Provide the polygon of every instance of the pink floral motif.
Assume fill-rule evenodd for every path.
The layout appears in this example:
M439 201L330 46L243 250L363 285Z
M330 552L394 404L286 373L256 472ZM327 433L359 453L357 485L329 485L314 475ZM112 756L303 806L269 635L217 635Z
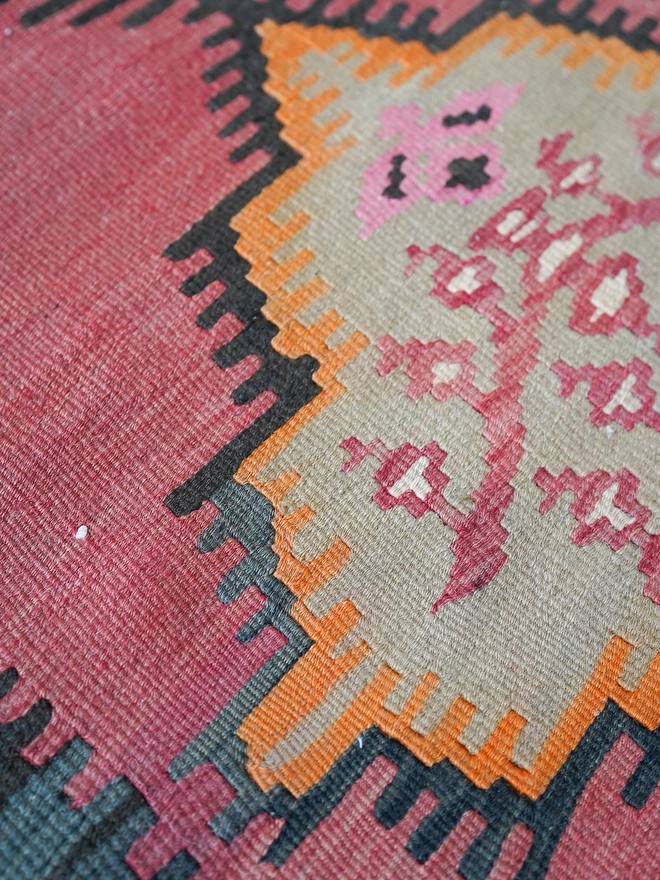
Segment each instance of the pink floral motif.
M651 517L651 511L640 504L636 498L640 481L625 468L612 475L599 469L580 478L568 467L555 478L544 468L540 468L535 477L536 484L547 494L540 506L540 512L545 513L555 505L559 497L566 491L573 493L574 499L569 509L578 523L572 535L573 541L580 546L586 546L597 541L607 543L613 551L618 551L631 542L642 550L642 556L638 568L648 579L643 593L660 605L660 536L648 532L645 527Z
M518 251L525 256L520 283L526 294L518 318L501 308L503 292L494 279L495 266L483 254L464 260L437 244L429 248L408 247L411 274L429 259L435 263L431 295L448 309L470 308L490 323L495 347L493 378L495 389L482 395L473 385L472 348L467 341L453 346L438 340L426 344L414 339L402 345L385 336L377 344L383 355L376 368L382 376L403 365L410 381L407 394L415 400L428 393L441 402L458 395L483 417L487 472L472 496L472 511L463 514L442 499L441 481L434 486L432 510L457 534L451 546L455 559L446 588L434 605L432 611L488 585L506 562L504 517L513 499L512 483L524 452L525 429L521 399L525 381L538 362L539 334L554 295L563 287L574 294L570 328L583 335L612 335L623 328L642 338L655 335L655 351L660 351L660 325L648 324L649 307L642 298L643 284L637 273L637 261L627 253L590 263L586 256L596 243L619 233L660 222L660 197L643 198L635 203L601 189L600 159L595 155L579 160L560 160L572 135L566 133L541 142L538 167L548 175L550 186L530 189L499 210L470 237L468 245L476 253L492 247L509 256ZM635 501L638 480L626 470L612 477L600 471L581 479L566 470L555 485L580 493L573 510L581 525L573 537L580 544L603 539L615 550L630 540L644 550L639 568L650 578L644 593L660 605L660 538L643 530L651 513ZM575 370L560 362L553 367L562 380L562 394L569 397L578 381L590 381L589 399L593 404L592 421L600 426L615 421L630 431L640 420L657 429L660 419L653 409L655 393L648 388L651 368L637 359L627 366L587 367ZM587 193L605 206L605 212L552 230L545 200L567 195L576 199ZM440 124L437 117L420 129L415 108L403 108L383 122L388 133L402 133L405 142L425 144L430 132ZM552 479L540 470L537 481L554 500ZM406 135L398 128L404 116L413 134ZM381 214L367 232L388 218Z
M389 336L383 336L376 344L383 355L376 368L380 376L385 376L406 362L408 363L405 373L411 380L407 390L407 395L416 401L428 393L440 402L445 402L457 396L472 402L476 393L473 384L476 369L470 361L476 347L466 341L454 345L438 340L424 344L412 338L406 345L401 345Z
M561 361L556 362L552 367L553 372L561 379L561 396L567 398L573 394L578 384L585 382L589 383L588 399L593 406L590 417L595 426L602 427L614 423L620 424L625 430L630 431L640 422L660 432L660 414L654 408L656 393L648 386L653 373L651 367L635 357L631 363L624 365L614 362L599 368L590 365L574 368Z
M576 198L586 193L594 192L601 181L600 167L601 161L599 157L594 154L582 160L570 160L559 162L563 150L573 137L568 133L564 133L552 140L542 139L540 146L540 157L537 163L537 167L544 171L551 181L551 194L553 198L566 194Z
M448 506L441 493L448 482L448 478L440 469L446 458L446 453L433 441L420 450L407 443L391 451L378 439L365 445L353 437L342 442L341 447L350 454L342 468L343 472L350 472L369 456L375 456L383 465L374 476L381 486L372 499L385 511L397 506L403 506L417 519L431 510L439 514Z
M653 332L647 321L649 307L641 298L643 285L636 272L637 261L625 253L614 259L605 256L594 266L585 263L573 276L571 286L576 293L573 303L573 315L569 323L571 328L584 335L604 334L612 336L623 326L642 338Z
M403 107L391 106L382 113L379 135L383 138L398 137L398 142L373 163L364 173L360 203L355 214L364 224L360 237L367 238L380 226L424 197L439 202L451 199L465 205L477 198L490 199L501 191L504 172L500 165L500 149L482 137L497 127L505 111L516 102L522 86L511 89L497 82L488 88L472 93L463 93L452 100L425 124L419 122L420 108L414 105Z
M651 511L641 506L636 497L640 481L631 473L624 469L613 475L601 470L594 471L580 478L568 467L554 479L545 468L540 468L535 477L535 483L547 494L539 509L544 514L554 507L559 497L566 491L573 492L574 500L569 509L578 522L572 538L580 546L586 546L597 541L604 541L615 551L619 550L644 528L651 515Z

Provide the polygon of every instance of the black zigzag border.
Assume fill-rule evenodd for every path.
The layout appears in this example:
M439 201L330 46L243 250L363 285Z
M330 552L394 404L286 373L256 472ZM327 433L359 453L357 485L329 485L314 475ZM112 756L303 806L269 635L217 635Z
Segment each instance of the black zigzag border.
M257 132L233 151L229 159L237 164L259 148L271 156L269 163L234 191L165 251L165 256L174 261L186 260L201 249L211 254L214 260L181 287L186 296L195 296L215 280L225 284L225 292L198 316L197 325L209 330L225 313L231 312L246 325L234 339L213 355L221 368L232 367L249 355L257 355L261 364L256 374L233 393L237 404L249 403L262 391L271 390L277 398L271 408L225 446L205 466L169 495L165 502L177 517L194 511L234 474L244 460L321 391L312 376L319 364L310 356L291 359L276 352L271 344L279 329L261 314L266 296L246 279L250 266L234 251L237 235L229 226L231 219L268 185L299 160L298 154L279 137L281 127L274 114L278 103L261 89L266 77L260 40L254 27L268 18L280 24L298 20L311 27L321 24L335 28L351 27L370 39L386 35L400 42L419 41L435 53L453 46L475 28L504 10L514 19L526 13L545 25L562 24L575 33L589 32L602 39L614 36L638 51L660 52L660 46L649 38L658 21L647 17L634 31L623 31L626 12L619 8L601 25L594 24L587 16L596 3L585 0L569 14L559 13L558 0L547 0L536 6L524 0L486 0L443 33L432 33L429 28L437 13L431 9L422 12L408 28L399 24L407 4L397 4L375 23L366 20L375 0L358 0L345 15L328 19L324 13L331 0L318 0L302 15L291 11L282 0L257 3L252 0L198 0L198 6L183 19L188 25L223 11L232 22L207 38L203 45L210 48L234 39L241 46L234 55L207 70L203 77L210 84L231 71L239 74L240 79L218 93L209 103L210 111L217 111L239 96L246 97L250 105L224 126L219 135L229 137L248 124L257 124ZM80 0L48 0L23 14L21 23L30 28ZM122 22L127 29L145 24L169 8L177 0L152 0ZM120 6L126 0L104 0L71 19L72 26L80 27Z
M130 847L158 818L140 792L124 777L117 777L89 804L77 811L70 811L63 789L63 784L84 767L93 751L79 736L67 743L41 767L35 766L21 756L21 751L41 734L51 719L52 709L47 700L39 700L22 716L11 722L0 725L0 846L2 853L0 876L13 880L35 880L36 876L56 880L66 880L73 876L102 876L110 880L114 877L137 877L124 861ZM155 875L154 880L188 880L193 877L199 866L196 860L183 848ZM0 701L12 691L19 679L16 669L10 667L0 674ZM20 846L8 852L2 844L9 839L19 839L29 833L31 859L22 859Z
M278 560L273 550L272 505L251 486L240 486L231 480L212 499L219 511L217 519L200 538L199 548L206 553L232 537L245 547L249 555L225 576L217 591L222 602L233 602L253 584L267 597L266 606L238 633L241 642L254 638L263 626L272 625L287 636L287 644L265 664L219 714L173 761L168 771L176 782L204 763L212 763L236 791L233 800L208 824L223 841L229 843L262 811L286 822L263 858L279 868L311 832L326 818L379 755L391 760L398 773L376 802L375 817L388 829L400 823L426 788L435 794L440 803L410 836L406 848L417 861L424 864L457 826L465 813L475 809L488 823L464 855L458 868L465 880L487 880L510 832L519 822L531 830L534 839L515 880L538 880L545 876L550 860L587 784L621 734L628 734L646 753L621 792L625 803L641 811L660 780L660 731L650 731L609 700L541 796L535 801L517 792L507 781L499 780L483 791L446 759L426 768L406 747L373 727L342 755L324 777L297 800L280 784L267 793L259 789L247 772L246 746L236 732L244 720L310 647L310 640L288 614L295 597L274 575Z
M256 355L262 364L256 375L234 393L235 402L247 403L263 390L272 390L278 399L271 409L217 453L210 462L167 497L166 503L176 515L185 515L195 509L236 472L241 462L321 391L312 378L319 363L307 356L293 360L274 351L271 343L278 329L260 314L266 297L245 278L250 267L233 249L238 236L229 226L231 218L288 168L296 164L299 155L279 137L281 127L274 114L278 103L262 91L266 68L255 26L268 17L280 23L299 20L310 26L325 24L334 28L350 27L368 37L389 36L400 41L418 40L434 52L447 49L484 22L505 9L513 18L527 13L546 25L561 23L576 33L590 32L602 38L615 35L637 49L660 50L647 36L657 22L649 19L628 35L621 30L624 14L614 14L603 26L594 26L586 16L593 4L587 0L569 16L558 13L557 0L548 0L538 7L523 0L486 0L442 35L429 32L433 12L422 13L412 25L403 29L398 22L406 6L396 6L378 22L370 23L365 18L374 0L361 0L345 15L328 22L323 13L330 0L320 0L302 16L293 14L280 0L247 5L239 0L199 0L199 6L185 19L192 23L221 10L232 18L232 23L206 39L205 46L215 46L232 39L242 45L235 55L206 71L205 79L212 83L230 71L239 72L240 80L217 94L209 104L211 111L218 110L240 95L249 99L249 107L221 129L222 138L232 135L249 123L259 124L259 131L232 153L231 160L238 163L258 148L272 155L268 164L210 212L165 252L174 262L188 258L201 249L213 255L213 262L183 284L182 291L192 297L216 279L226 284L226 291L198 316L197 323L208 330L225 312L233 312L246 326L242 332L213 357L222 368L233 366L249 355Z
M620 734L627 732L647 753L622 794L626 802L640 810L660 779L660 741L611 702L596 720L541 798L534 802L518 794L509 784L501 780L482 792L446 760L427 769L405 747L373 729L341 757L327 775L298 801L280 786L264 795L245 772L245 746L235 732L242 721L309 647L309 639L293 624L287 612L293 599L286 587L274 577L275 561L272 557L272 507L252 489L251 511L233 531L226 526L237 501L227 457L217 458L202 473L212 490L208 493L218 508L223 540L231 534L251 550L243 568L232 571L218 588L222 601L232 601L253 582L267 595L267 607L250 626L249 639L264 625L287 626L289 642L250 682L203 733L173 762L169 772L178 780L200 763L211 761L235 787L236 798L210 824L220 837L229 842L262 810L286 820L283 830L264 858L279 866L331 811L378 755L386 755L399 769L397 776L378 801L375 814L389 828L401 821L422 790L428 787L440 800L440 804L412 835L407 848L420 863L427 860L469 809L476 809L489 823L462 859L460 873L468 880L486 880L512 827L520 822L531 828L535 839L517 878L531 880L542 877L585 786ZM226 28L207 40L208 46L241 37L241 25L253 33L244 36L245 51L206 73L210 82L234 67L244 78L230 90L228 101L241 94L251 99L253 110L244 112L241 123L260 121L261 144L274 157L266 168L165 252L172 259L186 259L202 248L214 254L214 262L184 285L183 291L192 296L213 280L222 280L228 288L198 319L199 326L211 326L227 309L223 298L235 296L242 290L255 303L258 293L244 278L250 267L233 252L213 252L214 236L226 235L228 220L297 159L279 137L280 126L273 117L263 120L264 95L249 93L252 85L263 82L263 68L256 74L254 26L264 18L341 27L350 26L368 36L388 35L400 40L415 39L440 52L504 8L514 18L526 12L547 25L561 23L577 33L587 31L602 37L621 36L622 13L597 28L585 17L592 4L586 2L570 16L561 16L554 1L535 8L521 0L511 3L488 0L443 36L429 33L430 15L404 30L397 26L402 7L374 25L363 18L371 3L360 3L344 18L329 22L323 16L324 1L302 16L292 16L280 2L258 7L260 15ZM249 324L220 363L233 366L249 354L262 352L249 346L257 340ZM174 512L197 507L201 482L189 482L167 499ZM625 41L639 49L652 47L646 36L656 24L651 20L626 37ZM218 8L215 2L202 2L193 19L201 18ZM223 12L238 14L237 4L223 3ZM223 93L211 105L225 106ZM260 340L271 339L272 325ZM209 550L208 539L202 538L201 547ZM238 131L235 123L226 133Z
M434 12L422 13L410 27L402 28L399 22L406 5L398 5L376 23L365 21L374 0L361 0L345 15L328 21L322 13L330 0L320 0L302 15L289 11L281 0L258 4L241 0L201 0L184 21L192 24L220 11L232 17L232 23L205 40L208 47L233 39L241 44L235 55L205 72L205 79L212 83L231 70L239 71L241 80L218 94L208 105L215 111L240 95L249 99L249 107L224 127L219 136L229 137L251 122L259 131L234 151L230 159L237 164L258 148L270 154L269 163L224 200L167 249L165 256L175 261L186 260L202 249L213 255L212 263L183 283L182 292L193 297L214 281L222 281L226 290L196 318L199 326L209 329L224 313L233 312L246 328L213 357L225 369L255 353L262 363L259 371L233 394L237 403L244 404L268 387L278 398L270 410L221 450L206 466L167 498L168 507L177 515L185 515L210 498L219 510L217 521L200 539L200 550L209 550L233 535L248 549L248 556L219 586L220 599L233 602L248 585L256 583L267 598L266 607L241 631L240 640L249 641L264 625L273 625L287 636L288 644L264 666L219 715L171 764L171 777L180 779L201 763L212 761L236 790L236 797L210 825L223 840L231 840L261 811L286 819L284 827L265 857L278 866L329 813L378 755L385 755L397 765L399 773L377 802L376 815L388 828L398 823L425 787L434 792L442 802L411 836L407 848L420 863L429 858L468 809L477 809L489 824L464 856L460 871L467 880L485 880L506 836L518 821L533 829L534 843L517 877L532 880L542 876L583 789L619 735L626 731L647 753L623 791L625 801L640 810L660 779L660 740L611 703L600 714L543 795L533 803L501 780L482 792L446 760L427 769L404 747L374 729L348 750L321 781L298 801L280 787L265 795L245 772L245 746L235 733L241 722L308 649L310 641L288 614L294 597L274 575L277 559L272 550L272 507L251 487L240 487L231 479L242 461L320 391L312 376L318 365L313 358L288 359L273 350L271 343L278 329L260 313L266 297L245 278L250 267L234 250L237 237L228 224L245 205L300 158L279 136L280 126L275 117L277 103L262 91L266 68L255 26L266 18L355 29L367 37L389 36L399 41L419 40L432 51L442 51L502 10L514 18L526 13L545 25L562 24L575 33L589 32L600 38L614 36L638 51L660 51L649 37L657 22L649 18L631 33L622 31L626 13L617 9L603 25L595 26L588 16L595 3L586 0L568 16L558 12L558 0L533 6L523 0L486 0L442 35L429 32ZM123 21L126 28L143 25L170 7L176 0L153 0ZM50 0L22 16L24 26L33 26L78 0ZM73 26L81 26L120 6L124 0L106 0L70 20Z

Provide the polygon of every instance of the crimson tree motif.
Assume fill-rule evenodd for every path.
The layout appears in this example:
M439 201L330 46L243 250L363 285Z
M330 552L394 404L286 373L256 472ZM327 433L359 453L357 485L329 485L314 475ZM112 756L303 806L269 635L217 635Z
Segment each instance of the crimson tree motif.
M415 517L432 510L456 535L451 547L455 559L445 590L433 605L432 611L488 585L508 560L503 547L508 535L502 521L515 495L512 484L524 452L525 431L521 398L526 379L538 364L539 334L554 296L563 287L573 292L570 328L581 336L612 335L624 327L640 339L655 336L654 350L660 354L660 324L649 323L649 305L642 299L643 283L637 273L637 260L626 253L590 262L586 255L600 240L660 221L660 198L643 198L633 202L601 188L600 157L562 161L562 154L572 135L564 132L551 140L541 140L537 166L549 177L548 186L531 188L497 212L471 236L467 244L476 255L465 261L439 244L425 250L413 245L408 248L410 276L429 258L436 264L432 294L446 309L470 308L491 324L494 349L493 390L483 394L474 384L473 347L467 340L455 346L439 340L424 344L414 339L402 345L387 335L377 342L383 356L376 367L381 377L402 366L410 381L406 393L415 400L427 394L442 402L458 396L483 417L487 472L472 497L472 510L464 514L442 496L448 478L439 473L445 455L440 448L416 450L408 444L389 452L379 440L365 447L353 437L342 445L352 454L344 469L350 469L371 453L384 463L376 477L383 487L373 498L383 509L403 504ZM580 477L567 469L556 479L540 468L535 481L548 495L540 510L545 513L563 491L573 491L576 500L570 509L579 524L572 539L581 546L596 540L605 541L615 551L630 540L643 550L639 568L648 578L644 594L660 605L660 538L643 528L652 514L635 500L639 482L628 470L612 475L600 470ZM660 418L653 408L654 393L647 387L652 368L637 358L629 364L611 363L601 369L588 364L578 370L558 361L552 368L562 381L562 396L570 396L579 382L590 382L589 399L595 407L590 420L599 427L616 422L629 432L641 421L658 431ZM525 294L520 317L514 317L499 305L505 293L494 279L495 264L482 255L490 247L510 256L519 250L526 256L520 281ZM604 204L606 211L551 231L545 202L565 195L578 199L587 194Z

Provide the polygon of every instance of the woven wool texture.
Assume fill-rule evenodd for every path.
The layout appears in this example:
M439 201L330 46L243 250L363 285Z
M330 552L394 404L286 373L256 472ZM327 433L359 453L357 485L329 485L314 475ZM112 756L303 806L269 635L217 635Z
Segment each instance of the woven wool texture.
M660 5L656 0L148 0L6 0L0 8L0 215L2 583L0 642L0 879L268 880L576 880L660 879L660 248Z

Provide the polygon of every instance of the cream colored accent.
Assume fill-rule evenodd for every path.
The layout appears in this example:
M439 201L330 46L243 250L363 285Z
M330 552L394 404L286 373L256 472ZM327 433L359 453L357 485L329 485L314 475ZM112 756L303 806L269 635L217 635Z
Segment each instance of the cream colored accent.
M619 531L621 531L633 522L634 518L627 514L615 505L614 501L618 488L618 483L614 483L605 490L589 515L584 521L590 525L595 523L599 519L603 517L607 518L613 527Z
M465 292L470 294L476 291L482 285L476 279L478 268L475 266L465 266L458 275L451 279L447 286L449 292L454 293Z
M510 239L513 243L517 243L527 237L539 227L540 224L537 220L533 219L526 223L512 235Z
M438 384L450 382L453 379L460 373L460 365L455 363L440 362L433 366L432 371L436 377L434 384Z
M524 220L526 216L522 210L514 210L507 214L497 227L497 232L501 235L506 236L518 227Z
M422 456L413 463L410 467L389 490L390 494L398 499L405 491L412 491L420 500L424 500L431 490L431 486L423 475L426 468L430 463L429 459L424 456Z
M593 170L593 162L589 160L575 167L574 170L561 181L560 188L566 190L570 188L574 183L584 184L588 183L591 177Z
M583 243L582 237L576 232L568 239L554 241L548 246L539 259L540 267L537 277L540 282L545 282L552 276L562 263L579 250Z
M633 413L637 411L641 408L642 404L640 400L632 391L637 377L633 374L629 374L622 384L609 402L603 409L606 414L610 415L617 406L622 406L629 412Z
M606 314L610 317L614 316L630 293L627 282L627 269L622 269L615 278L608 276L604 278L593 293L590 299L595 308L589 322L595 322L601 315Z

